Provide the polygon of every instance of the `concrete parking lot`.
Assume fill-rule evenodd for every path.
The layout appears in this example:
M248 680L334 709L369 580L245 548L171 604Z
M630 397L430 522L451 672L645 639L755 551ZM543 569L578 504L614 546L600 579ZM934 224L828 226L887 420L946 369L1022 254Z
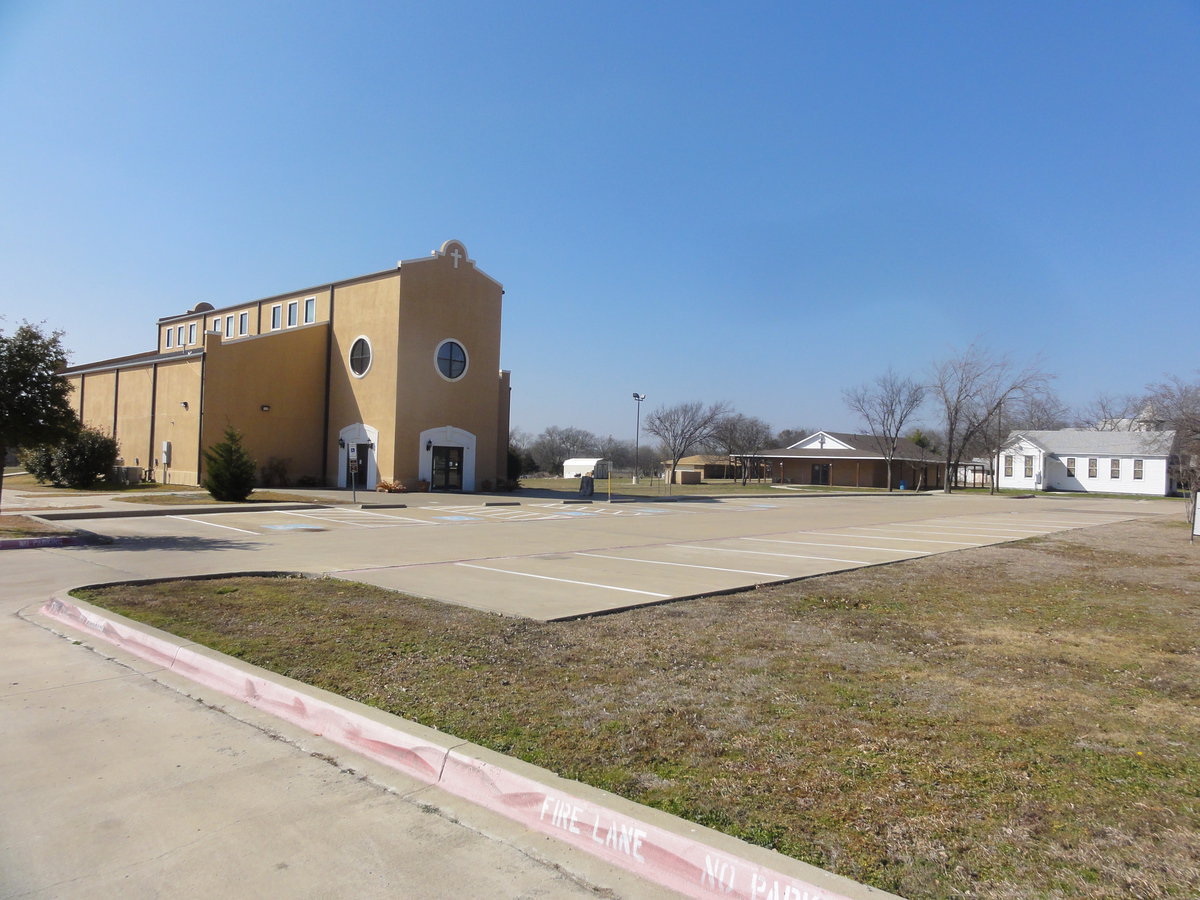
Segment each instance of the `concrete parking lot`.
M465 893L532 896L665 896L671 893L431 788L404 779L302 728L290 727L230 699L211 709L208 690L199 692L152 665L121 654L94 653L45 631L36 610L55 591L91 583L247 571L324 573L505 614L551 619L611 612L626 607L951 551L1142 516L1178 513L1177 504L1161 501L953 496L728 499L710 502L569 504L536 498L489 507L483 497L414 497L406 508L369 509L340 501L327 508L215 512L203 506L156 509L99 499L47 498L6 494L5 504L133 515L66 522L102 535L109 543L0 553L3 655L0 721L12 747L0 767L0 896L159 896L165 893L270 893L282 896L442 896Z
M571 504L542 500L486 505L482 499L441 495L401 507L369 509L342 503L329 508L215 513L198 506L162 516L88 520L77 524L113 540L111 544L62 551L134 576L275 570L322 573L507 615L558 620L970 548L1163 512L1163 502L1042 497L1034 499L959 495L744 498L703 501Z

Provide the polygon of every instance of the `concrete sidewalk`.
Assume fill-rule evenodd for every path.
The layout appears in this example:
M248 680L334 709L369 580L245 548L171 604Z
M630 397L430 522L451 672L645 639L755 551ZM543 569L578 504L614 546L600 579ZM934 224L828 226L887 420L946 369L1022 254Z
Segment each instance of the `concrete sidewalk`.
M457 895L509 897L663 897L676 895L439 790L407 777L246 706L212 694L200 702L147 675L159 668L113 650L90 651L17 614L68 585L133 576L54 550L6 551L0 564L0 736L0 897L121 898L176 896L385 897L440 898Z

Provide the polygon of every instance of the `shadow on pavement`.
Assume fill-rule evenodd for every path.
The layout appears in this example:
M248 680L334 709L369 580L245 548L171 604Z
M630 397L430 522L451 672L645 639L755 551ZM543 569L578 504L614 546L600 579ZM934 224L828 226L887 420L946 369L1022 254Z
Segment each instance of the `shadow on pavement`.
M232 539L191 536L169 536L118 537L102 543L95 543L88 546L89 550L114 551L178 551L182 552L207 551L256 550L266 545L259 542Z

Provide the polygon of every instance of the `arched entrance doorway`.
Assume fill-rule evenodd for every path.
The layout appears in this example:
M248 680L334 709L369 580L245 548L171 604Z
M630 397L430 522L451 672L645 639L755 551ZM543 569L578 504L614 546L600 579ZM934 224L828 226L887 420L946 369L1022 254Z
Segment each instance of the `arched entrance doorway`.
M378 481L378 473L376 459L378 436L378 430L361 422L342 428L339 433L338 473L337 484L338 488L349 488L353 483L359 490L373 490ZM357 473L352 475L350 471L351 447L355 447L355 454L357 458Z

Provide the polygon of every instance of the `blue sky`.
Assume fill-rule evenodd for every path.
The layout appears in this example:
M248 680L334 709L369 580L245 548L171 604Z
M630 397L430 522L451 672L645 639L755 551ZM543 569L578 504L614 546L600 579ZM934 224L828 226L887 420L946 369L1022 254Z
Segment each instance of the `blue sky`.
M1082 405L1099 393L1129 393L1166 374L1196 374L1200 268L1200 5L1196 2L954 2L524 3L90 2L0 0L0 252L6 328L27 317L63 329L75 363L151 349L155 320L205 300L219 306L386 268L457 238L506 289L503 365L513 371L513 425L534 434L555 423L631 439L635 390L648 394L645 412L664 402L719 399L775 425L854 429L840 392L891 367L916 377L976 339L1019 362L1040 355L1066 402Z

